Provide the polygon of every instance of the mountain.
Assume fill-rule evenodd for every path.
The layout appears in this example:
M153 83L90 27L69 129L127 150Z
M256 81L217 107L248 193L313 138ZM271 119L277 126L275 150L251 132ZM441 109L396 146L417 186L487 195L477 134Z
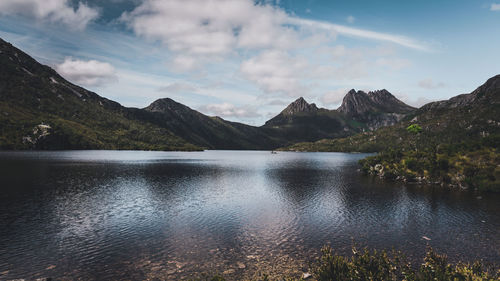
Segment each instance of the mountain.
M292 116L298 113L311 112L317 112L318 110L317 106L314 103L310 104L302 97L300 97L285 108L280 114L284 116Z
M113 101L107 99L67 81L51 68L43 65L10 44L0 39L0 149L140 149L171 150L192 150L200 148L185 141L166 129L149 123L127 117L128 109Z
M486 106L500 104L500 96L498 92L500 88L500 74L489 79L482 85L472 92L468 94L463 94L450 98L449 100L432 102L425 105L420 109L420 113L439 110L447 110L456 108L473 107L478 107L486 105Z
M365 171L387 179L394 179L427 183L438 183L445 185L468 187L500 191L500 155L498 151L500 141L500 74L488 79L485 83L469 94L458 95L447 100L429 103L414 111L393 126L383 127L378 130L360 133L346 138L325 140L307 143L301 143L285 148L285 150L314 151L339 151L380 152L376 156L367 158L361 162Z
M177 150L210 149L273 149L303 141L315 141L320 139L344 137L360 132L391 124L413 109L398 100L385 90L367 93L354 92L355 97L363 97L362 104L348 94L339 110L328 110L309 103L302 98L297 99L280 113L260 127L256 127L228 121L218 117L210 117L168 98L156 100L144 109L128 108L69 82L48 66L43 65L10 44L0 39L0 132L0 149L134 149Z
M367 93L351 89L343 99L342 105L338 109L338 111L350 116L362 118L364 114L377 112L406 114L416 109L402 102L385 89L375 91L371 91Z
M148 120L158 125L168 129L177 135L190 142L211 149L273 149L286 142L272 138L260 128L239 123L227 121L218 117L210 117L203 114L173 100L168 98L164 98L155 101L143 110L148 113Z
M276 135L284 137L290 143L301 141L311 141L326 138L344 137L363 130L363 125L348 118L338 111L319 108L314 104L310 104L301 97L289 105L280 113L265 123L262 128L267 130L268 134Z
M278 131L280 135L284 135L291 142L310 141L328 138L337 138L352 135L363 131L374 130L381 127L395 124L408 114L412 113L415 109L399 100L386 90L366 92L350 90L344 98L341 106L336 110L330 110L317 107L314 103L310 104L302 97L298 99L289 105L280 113L265 123L264 128L271 129Z
M365 123L370 130L378 129L377 128L394 124L402 120L404 116L414 111L416 109L399 100L388 91L384 89L366 93L362 91L356 91L352 89L345 96L341 105L337 110L349 117L355 120Z

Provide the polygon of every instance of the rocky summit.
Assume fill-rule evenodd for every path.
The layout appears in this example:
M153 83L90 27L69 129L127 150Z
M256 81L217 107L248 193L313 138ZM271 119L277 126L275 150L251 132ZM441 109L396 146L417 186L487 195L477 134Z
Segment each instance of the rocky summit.
M414 110L414 108L404 103L398 99L388 91L385 89L373 91L366 93L363 91L357 91L352 89L345 96L341 105L338 109L338 111L347 115L361 119L367 114L376 113L391 113L406 114Z
M403 119L407 115L415 111L416 109L402 102L385 89L373 91L366 93L363 91L357 91L352 89L345 96L341 105L337 110L348 117L365 124L368 130L374 130L378 128L395 124Z
M318 109L316 105L314 103L310 104L302 97L300 97L285 108L281 113L281 114L286 115L292 115L301 112L316 112Z

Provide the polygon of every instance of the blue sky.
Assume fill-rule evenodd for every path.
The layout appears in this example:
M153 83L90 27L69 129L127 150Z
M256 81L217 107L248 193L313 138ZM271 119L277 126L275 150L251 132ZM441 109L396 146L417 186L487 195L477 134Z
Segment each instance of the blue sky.
M500 73L500 1L349 1L289 0L273 1L233 0L99 0L81 2L77 0L3 0L0 4L0 36L56 70L67 79L127 106L144 107L158 98L169 97L209 115L217 115L230 120L260 125L283 109L287 104L301 96L322 107L337 108L348 89L374 90L385 88L404 101L414 106L472 91L490 77Z

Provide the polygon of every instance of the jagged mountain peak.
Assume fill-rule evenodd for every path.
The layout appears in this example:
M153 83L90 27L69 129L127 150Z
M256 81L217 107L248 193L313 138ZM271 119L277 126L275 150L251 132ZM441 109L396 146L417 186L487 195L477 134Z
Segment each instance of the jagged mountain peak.
M381 96L390 97L394 97L389 91L385 89L383 89L379 90L369 91L368 94L370 96Z
M354 89L352 89L349 91L348 92L346 95L354 95L358 92Z
M369 111L373 105L369 97L365 92L361 91L356 91L355 89L351 89L344 97L341 106L336 110L347 115L358 115L365 112Z
M301 112L313 112L318 110L317 106L313 103L309 104L303 97L300 97L285 108L281 113L281 114L286 115L292 115Z
M338 109L338 111L349 116L359 116L368 113L373 112L396 113L407 113L415 109L414 108L404 103L398 99L387 90L385 89L366 92L360 90L358 91L351 89L344 98L342 104Z

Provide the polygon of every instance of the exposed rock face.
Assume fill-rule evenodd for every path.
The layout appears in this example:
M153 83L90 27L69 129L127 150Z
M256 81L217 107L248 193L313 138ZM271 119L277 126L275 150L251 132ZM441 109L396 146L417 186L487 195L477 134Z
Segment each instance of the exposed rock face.
M310 104L302 97L301 97L296 100L290 104L276 116L266 122L264 126L273 126L285 124L290 122L297 114L304 113L308 116L307 112L313 115L318 112L319 109L317 107L314 103Z
M310 104L302 97L300 97L285 108L281 113L281 114L286 115L292 115L301 112L313 112L318 111L317 107L314 103Z
M359 128L353 128L345 118L345 116L335 110L330 110L322 108L318 108L314 103L310 104L301 97L290 104L276 116L269 120L261 127L267 132L275 137L284 137L290 143L323 139L324 138L333 138L346 136L359 131Z
M32 144L35 148L39 141L44 139L45 138L50 135L51 126L42 123L34 127L31 135L22 137L23 143Z
M363 113L370 111L373 105L369 97L365 92L361 91L356 91L352 88L346 95L343 99L342 105L337 109L340 112L350 116L357 116Z
M374 130L381 127L393 125L401 120L409 113L410 113L416 109L399 100L388 91L384 89L383 90L371 91L367 93L351 89L344 98L341 106L337 110L352 119L366 123L369 130Z
M367 113L375 113L379 112L384 113L391 113L406 114L416 109L399 100L386 90L385 89L381 90L373 91L366 93L362 91L356 91L352 88L344 98L342 104L338 109L338 111L353 117L362 117Z
M395 124L402 120L406 115L405 114L391 113L381 113L383 114L379 114L367 115L366 120L365 118L366 124L368 129L372 131L382 127L394 125Z

